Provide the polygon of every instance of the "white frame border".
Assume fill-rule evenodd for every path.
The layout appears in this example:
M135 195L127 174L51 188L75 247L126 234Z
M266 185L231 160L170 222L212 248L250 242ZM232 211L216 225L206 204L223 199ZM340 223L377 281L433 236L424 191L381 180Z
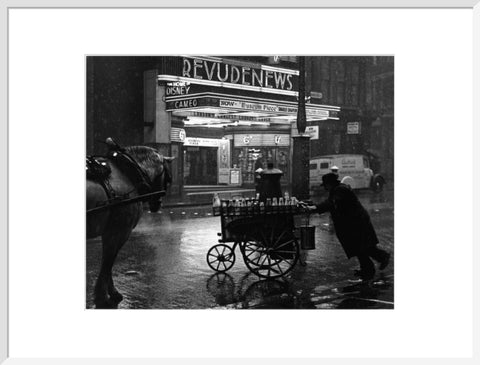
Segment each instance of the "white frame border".
M8 278L8 153L9 149L8 138L8 10L15 8L165 8L400 8L421 8L472 9L473 23L473 104L473 121L480 120L480 63L480 0L317 0L246 0L242 1L202 0L200 6L196 0L163 0L160 7L157 0L116 0L114 6L107 0L15 0L6 0L1 3L0 8L1 30L0 45L3 52L0 61L0 67L3 71L0 77L0 111L0 143L1 148L0 168L2 172L0 183L0 233L0 291L1 295L0 306L0 363L16 364L33 363L39 364L92 363L132 364L130 363L158 364L159 359L58 359L36 358L22 359L9 357ZM473 364L477 363L480 358L479 353L479 280L480 272L479 247L473 243L473 341L475 345L472 359L416 359L426 363L455 363L459 362ZM476 187L480 186L480 125L473 122L473 195L474 199L473 216L474 222L480 222L480 206L479 201L480 193ZM226 360L230 363L243 364L251 359L182 359L162 359L163 362L184 364L188 362L194 364L224 364ZM386 359L328 359L328 363L339 363L344 364L347 362L384 364ZM291 359L261 359L262 364L272 363L279 364L291 362ZM473 242L480 242L480 227L473 223ZM303 364L318 364L318 359L300 359ZM412 359L387 359L399 363Z

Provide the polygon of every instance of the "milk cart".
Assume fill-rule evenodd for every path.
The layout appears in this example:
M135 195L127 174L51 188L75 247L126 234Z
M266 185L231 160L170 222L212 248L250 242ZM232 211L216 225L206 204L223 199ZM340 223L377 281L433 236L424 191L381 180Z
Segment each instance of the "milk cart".
M278 205L265 204L261 200L249 199L235 202L222 199L219 207L214 207L214 214L221 217L221 230L219 243L211 247L207 254L207 263L214 271L223 272L228 270L234 265L236 258L235 251L238 245L245 264L251 272L262 278L277 278L283 276L293 269L299 260L300 252L300 245L295 233L295 223L294 216L298 214L309 214L298 204L285 203ZM314 249L314 227L301 225L299 238L303 249Z

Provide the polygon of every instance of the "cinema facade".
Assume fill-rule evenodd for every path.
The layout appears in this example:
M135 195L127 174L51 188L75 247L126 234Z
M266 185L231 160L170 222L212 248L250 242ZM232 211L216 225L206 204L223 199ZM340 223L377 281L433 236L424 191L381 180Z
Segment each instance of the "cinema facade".
M154 146L164 153L176 157L174 168L176 185L173 189L181 193L184 187L221 185L229 186L254 187L254 171L259 167L265 167L268 160L284 172L281 184L288 186L291 180L292 148L292 137L298 134L296 128L298 85L298 69L278 67L237 59L201 56L183 56L178 57L161 57L156 68L144 71L143 76L144 111L143 134L143 143ZM320 100L312 99L306 106L307 121L338 120L339 107L321 104Z

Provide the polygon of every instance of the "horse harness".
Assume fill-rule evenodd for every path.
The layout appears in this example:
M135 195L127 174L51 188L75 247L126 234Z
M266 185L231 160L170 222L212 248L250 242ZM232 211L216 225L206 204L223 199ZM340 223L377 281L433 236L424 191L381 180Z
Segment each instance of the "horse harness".
M106 193L109 200L114 199L118 196L115 191L112 187L109 182L109 178L111 174L111 169L107 162L106 158L102 156L86 156L86 174L87 180L91 180L96 182L100 184Z
M149 177L145 172L138 164L135 159L126 152L123 148L118 148L120 149L114 150L113 149L108 152L107 156L119 169L123 173L127 176L134 185L140 195L146 194L152 191L152 183Z
M107 159L111 160L119 169L123 173L129 178L134 185L140 196L145 195L149 195L144 200L148 200L152 192L152 182L149 177L133 157L126 152L125 149L117 145L113 149L111 145L106 157L87 156L86 163L87 179L93 180L101 185L105 191L109 201L128 199L130 193L122 195L118 195L109 182L109 178L111 174L111 168L107 163ZM166 172L166 166L159 175L160 178Z

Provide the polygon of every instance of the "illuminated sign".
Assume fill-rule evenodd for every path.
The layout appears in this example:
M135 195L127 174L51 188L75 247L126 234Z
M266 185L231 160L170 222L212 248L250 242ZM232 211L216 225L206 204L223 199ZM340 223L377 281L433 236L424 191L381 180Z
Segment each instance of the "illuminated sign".
M186 135L185 130L181 129L179 133L179 138L181 142L184 142L186 137Z
M305 130L305 133L311 136L311 140L318 140L319 138L319 127L317 126L307 126Z
M277 56L272 56L268 57L268 63L271 64L278 64L282 61L281 60L280 56L279 56L275 55Z
M183 57L183 64L182 77L200 80L205 80L217 82L276 89L290 91L294 89L294 77L296 72L281 71L278 69L255 65L243 66L227 63L220 60L196 58L189 58Z
M170 96L187 95L188 94L191 87L188 83L182 82L173 82L171 83L167 83L165 90L165 94L166 96Z
M269 56L267 59L267 63L270 64L279 64L282 62L298 63L297 62L297 57L295 56L282 56L277 55L273 56Z
M193 94L188 97L171 97L166 100L166 110L190 109L215 108L228 109L251 112L249 116L238 116L237 120L258 120L256 113L270 117L268 114L280 114L296 116L298 108L294 105L269 102L264 102L246 101L239 99L231 99L224 97L219 97L214 94L208 94L203 96ZM339 108L330 106L314 105L306 105L306 117L319 120L330 119L338 119L338 114ZM216 113L205 113L201 109L196 116L208 118L223 119L230 119L231 117L225 112L223 116Z
M250 146L290 146L290 134L277 134L265 133L263 134L235 134L233 139L235 147Z
M185 129L172 127L171 130L171 141L174 142L184 142L186 137Z
M307 116L317 117L324 118L328 118L330 114L329 111L325 110L309 108L307 106L306 111Z
M211 113L194 111L191 113L193 117L199 117L215 119L225 119L229 120L232 119L232 115L228 114ZM271 122L271 118L265 117L247 116L239 114L236 114L233 119L240 121L254 121Z
M247 102L231 100L224 100L220 99L219 103L219 107L224 108L232 108L245 110L252 111L263 112L284 113L297 115L297 107L271 104L259 103ZM322 118L328 118L330 114L328 110L309 108L307 106L306 112L307 116L317 117Z
M190 108L199 106L198 105L198 100L196 99L186 99L182 100L179 100L174 102L173 105L175 109Z
M201 138L190 137L186 137L184 141L184 146L191 146L212 147L219 147L222 141L221 139Z

